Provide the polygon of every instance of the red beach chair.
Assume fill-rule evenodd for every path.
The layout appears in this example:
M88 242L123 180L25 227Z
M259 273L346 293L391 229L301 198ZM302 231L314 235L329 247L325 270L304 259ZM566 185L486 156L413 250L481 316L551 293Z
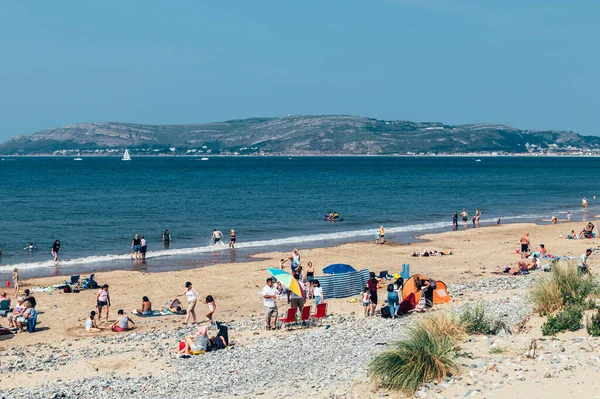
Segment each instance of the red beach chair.
M327 303L322 303L316 306L316 313L311 315L314 319L316 319L320 320L322 325L322 319L327 317Z
M297 308L294 307L287 310L287 316L284 318L279 318L280 322L285 324L287 329L288 328L290 323L295 323L296 319Z
M306 327L308 321L310 320L310 315L311 307L309 306L305 306L303 309L301 316L301 320L304 326L305 325Z

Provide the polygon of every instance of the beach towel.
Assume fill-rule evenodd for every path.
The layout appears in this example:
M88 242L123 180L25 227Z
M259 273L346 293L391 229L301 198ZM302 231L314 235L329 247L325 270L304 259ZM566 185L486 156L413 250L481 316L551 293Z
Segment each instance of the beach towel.
M155 310L148 314L144 314L138 313L136 309L133 309L131 313L139 317L145 317L164 316L172 315L175 313Z
M173 312L168 309L169 308L165 308L160 311L161 315L185 315L187 310L183 309L177 312Z

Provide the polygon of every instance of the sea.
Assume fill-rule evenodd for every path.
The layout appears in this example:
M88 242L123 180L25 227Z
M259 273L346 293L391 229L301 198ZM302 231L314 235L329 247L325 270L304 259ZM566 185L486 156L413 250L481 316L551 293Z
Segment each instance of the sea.
M80 162L68 157L3 157L0 161L0 249L0 278L6 278L18 266L21 278L120 269L155 271L187 268L224 262L246 261L255 253L277 251L287 254L294 248L320 247L355 241L374 241L377 228L386 227L386 240L401 243L414 242L421 233L452 230L452 212L465 208L471 217L477 207L482 211L481 226L495 224L499 217L503 223L530 221L544 224L555 214L564 220L568 211L573 212L573 220L582 220L595 214L599 206L594 196L600 193L594 183L600 176L600 158L584 157L499 156L495 157L358 157L354 156L302 157L229 157L213 156L206 160L196 157L135 157L128 162L116 157L84 157ZM145 264L131 262L131 240L135 234L144 235L148 242L148 254ZM51 253L52 243L58 239L62 245L59 265L54 264ZM211 245L210 238L215 228L226 236L219 245ZM236 229L236 250L230 250L227 246L230 229ZM327 212L337 212L343 220L334 222L322 220ZM161 242L164 229L171 231L172 243ZM581 212L581 199L587 197L590 205L586 213ZM36 246L32 252L25 249L31 241Z

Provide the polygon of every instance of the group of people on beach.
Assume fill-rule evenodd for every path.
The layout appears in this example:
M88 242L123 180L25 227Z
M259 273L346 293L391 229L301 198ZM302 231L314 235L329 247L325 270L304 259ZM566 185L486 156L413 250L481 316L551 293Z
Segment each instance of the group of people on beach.
M471 219L473 227L480 227L480 219L482 214L478 207L475 210L475 214ZM463 229L467 229L469 214L464 207L460 214L463 224ZM459 215L456 211L453 213L452 220L454 230L458 230L458 221ZM498 221L500 222L500 218Z
M37 301L31 294L29 289L25 289L23 296L17 296L17 305L10 310L11 299L7 295L5 291L0 294L0 308L9 310L6 315L8 322L8 328L17 333L22 333L27 327L30 319L33 318L36 311ZM15 293L18 295L18 288Z

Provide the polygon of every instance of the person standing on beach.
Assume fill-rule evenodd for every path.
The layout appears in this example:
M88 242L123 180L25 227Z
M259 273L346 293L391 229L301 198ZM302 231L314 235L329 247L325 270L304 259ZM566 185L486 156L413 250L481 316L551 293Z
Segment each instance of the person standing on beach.
M234 249L236 240L236 234L234 229L231 229L230 232L230 237L229 248L230 248Z
M476 207L475 215L475 219L476 227L480 227L480 223L481 211L477 208Z
M591 249L587 249L579 258L579 262L578 266L581 273L589 273L588 257L592 254L592 250Z
M289 304L291 308L297 308L297 312L302 313L304 306L304 298L294 293L290 290L288 290L287 294L288 304ZM296 280L300 281L301 279L299 274L294 274L293 276Z
M453 214L452 218L452 222L454 227L454 230L457 230L458 228L458 213L455 211Z
M12 279L14 289L15 297L16 298L18 298L19 288L19 283L18 268L14 268Z
M192 283L188 281L185 285L186 290L179 294L174 297L173 300L177 299L180 295L181 296L187 295L188 304L185 321L184 320L183 324L187 324L191 314L192 318L192 323L196 322L195 306L196 306L197 299L199 295L196 290L192 287Z
M277 289L274 287L272 278L268 278L266 281L266 286L264 287L262 292L263 296L263 300L265 308L266 324L266 330L276 329L277 325L278 312L276 300L277 298Z
M292 274L296 274L296 270L300 267L301 261L299 252L298 248L295 248L292 253L288 260L290 260L290 263Z
M585 196L582 200L582 207L585 212L587 209L588 203L586 198Z
M142 261L145 261L146 257L147 247L147 241L144 236L142 236L140 242L141 246L140 250Z
M367 282L367 287L369 288L370 298L371 298L370 313L371 316L375 316L375 313L378 301L378 297L377 293L379 281L378 281L374 272L370 272L369 277L370 275L370 278Z
M213 245L215 245L220 241L223 236L223 233L215 228L211 237L211 238Z
M98 291L96 299L98 311L98 318L100 321L102 314L102 309L106 307L106 317L105 319L108 324L109 314L110 302L110 298L108 290L109 286L105 283L99 291Z
M61 249L61 245L59 240L56 240L53 245L52 250L52 254L54 258L54 262L58 264L58 260L59 252Z
M567 212L567 221L570 222L571 222L572 216L571 212L569 212L571 211Z
M461 212L461 216L463 223L463 228L466 229L467 229L468 213L467 214L466 209L463 208L463 211Z
M385 228L381 225L379 231L379 235L380 241L379 239L379 244L383 244L385 241L384 237L385 233Z
M529 252L530 242L529 233L527 233L522 236L520 240L521 248L520 252L521 254L521 259L525 258L526 256Z

